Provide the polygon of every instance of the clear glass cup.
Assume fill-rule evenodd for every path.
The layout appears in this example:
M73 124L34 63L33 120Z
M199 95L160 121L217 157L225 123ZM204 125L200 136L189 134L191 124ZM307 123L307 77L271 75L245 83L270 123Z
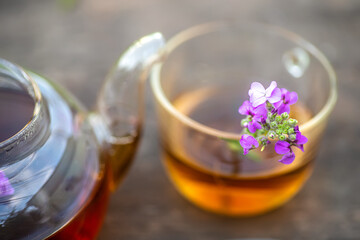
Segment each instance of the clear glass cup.
M187 199L201 208L221 214L239 216L254 215L266 212L282 205L294 196L308 179L313 169L313 165L328 118L335 104L337 96L335 72L329 62L319 50L310 43L293 33L278 27L255 23L220 23L216 22L196 26L179 33L168 42L163 52L162 61L155 65L152 72L151 83L155 97L165 168L176 189ZM260 82L267 87L272 80L278 82L278 87L298 92L299 100L291 109L292 116L299 120L300 130L309 140L305 147L305 152L296 151L296 160L288 166L277 161L282 157L274 152L273 144L267 147L264 152L258 152L261 158L256 161L231 150L223 139L239 140L242 136L240 122L243 117L238 114L238 108L248 97L248 91L253 80Z

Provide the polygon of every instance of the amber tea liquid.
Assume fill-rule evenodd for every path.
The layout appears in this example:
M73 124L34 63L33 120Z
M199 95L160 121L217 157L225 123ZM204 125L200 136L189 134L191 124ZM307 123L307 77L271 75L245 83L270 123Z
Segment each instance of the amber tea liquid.
M285 166L277 161L277 155L273 150L274 144L269 145L264 152L256 152L264 159L259 162L250 159L230 150L224 141L216 137L208 135L196 129L191 128L176 120L170 120L167 130L162 129L162 136L164 148L163 159L169 175L179 192L196 205L207 210L226 215L254 215L271 210L289 200L299 189L310 175L313 167L312 158L306 159L300 152L296 152L297 156L295 163L290 166ZM178 96L172 103L176 109L192 119L205 125L220 130L237 133L241 133L240 122L242 118L236 111L243 100L238 98L237 89L224 89L218 88L216 89L203 89ZM300 123L308 120L311 116L310 112L299 103L291 109L292 117L297 118Z

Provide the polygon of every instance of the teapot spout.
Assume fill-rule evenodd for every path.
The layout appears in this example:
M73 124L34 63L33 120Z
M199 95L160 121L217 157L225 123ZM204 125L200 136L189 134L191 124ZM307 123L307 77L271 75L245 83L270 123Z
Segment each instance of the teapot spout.
M121 176L120 171L124 171L123 164L130 162L135 152L137 141L140 135L144 112L144 91L145 83L151 69L152 65L160 59L160 51L166 43L161 33L153 33L138 40L120 57L111 70L106 78L97 101L97 107L96 112L90 115L90 121L93 123L96 134L102 147L108 161L110 161L110 166L113 177L113 190L120 180ZM121 155L120 159L114 159L120 157L115 155Z

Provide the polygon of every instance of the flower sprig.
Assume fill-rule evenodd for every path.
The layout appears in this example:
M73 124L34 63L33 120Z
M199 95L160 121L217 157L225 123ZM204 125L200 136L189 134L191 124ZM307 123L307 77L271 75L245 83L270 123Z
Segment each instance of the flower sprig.
M298 101L298 96L296 92L291 92L284 88L281 89L277 88L277 84L274 80L266 90L263 85L257 82L253 82L249 91L249 101L245 101L239 108L239 113L247 117L241 121L242 128L244 126L244 133L239 141L245 156L251 150L261 147L261 152L267 145L271 144L271 140L278 140L275 144L275 152L283 155L279 161L284 164L289 164L293 162L295 158L293 147L297 147L304 152L304 144L309 140L301 134L297 120L289 117L290 113L290 106Z

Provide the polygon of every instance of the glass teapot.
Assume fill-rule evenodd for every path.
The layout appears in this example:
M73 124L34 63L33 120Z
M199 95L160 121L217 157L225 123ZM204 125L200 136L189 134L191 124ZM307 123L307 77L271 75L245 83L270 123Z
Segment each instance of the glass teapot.
M141 131L142 111L142 84L147 77L150 67L157 59L159 49L165 44L161 33L155 33L139 40L122 55L110 72L99 95L96 112L89 112L70 94L54 83L32 72L31 72L0 58L0 108L2 112L0 119L0 239L92 239L96 237L102 223L110 193L115 189L128 169L135 151Z

